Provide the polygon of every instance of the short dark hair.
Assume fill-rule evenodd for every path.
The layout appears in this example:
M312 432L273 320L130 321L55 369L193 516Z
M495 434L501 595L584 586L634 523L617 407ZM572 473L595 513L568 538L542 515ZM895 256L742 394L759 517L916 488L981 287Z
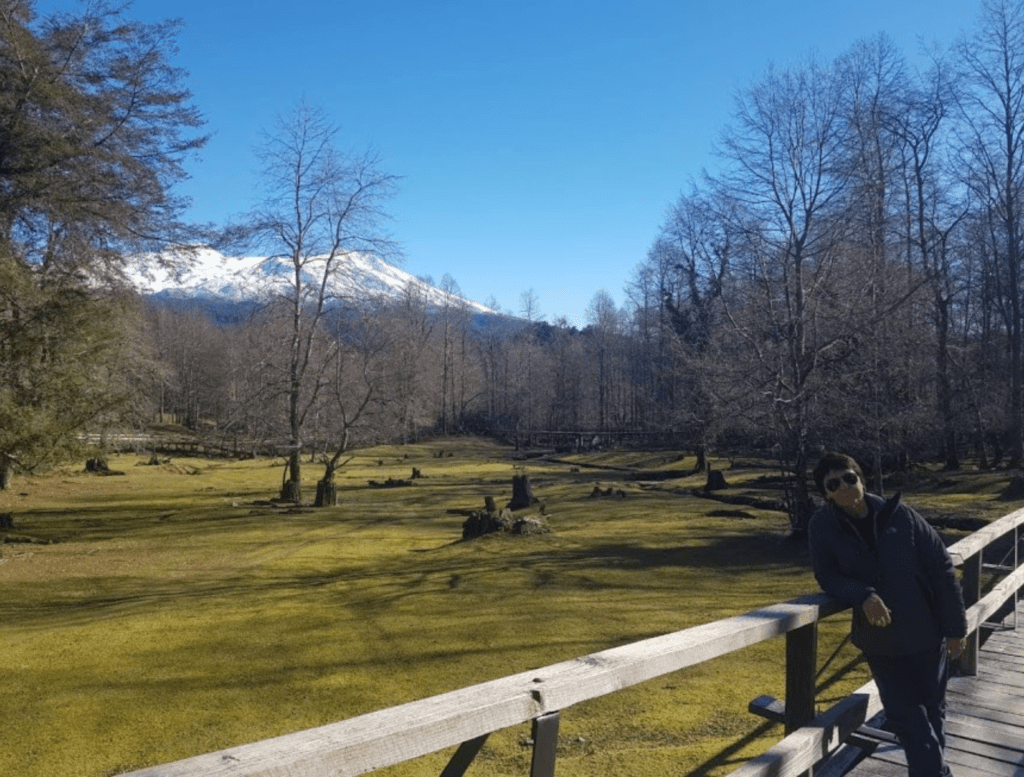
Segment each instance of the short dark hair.
M837 470L851 470L858 476L862 483L867 483L860 467L854 458L846 454L835 452L827 452L820 459L814 469L813 476L819 492L823 497L827 497L824 481L829 472Z

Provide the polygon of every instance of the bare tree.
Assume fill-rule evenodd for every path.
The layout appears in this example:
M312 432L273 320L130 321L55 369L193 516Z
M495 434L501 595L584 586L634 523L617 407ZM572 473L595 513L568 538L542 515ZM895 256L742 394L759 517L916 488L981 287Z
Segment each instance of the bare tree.
M715 331L720 325L723 286L729 274L733 238L729 233L728 220L721 216L705 194L695 191L681 197L670 211L652 254L658 263L660 282L659 319L673 387L673 424L696 437L698 469L705 469L708 456L719 431L720 404L726 399L716 387L726 385L717 380L723 363L711 356Z
M744 314L733 308L730 319L764 373L764 388L783 437L783 459L795 476L792 511L794 529L802 530L809 513L807 486L810 416L814 391L813 379L823 351L832 344L818 325L818 315L826 311L826 282L836 260L845 224L842 211L849 191L849 169L843 162L847 147L842 98L833 70L812 62L785 70L771 68L765 76L737 97L736 123L724 133L720 152L727 170L711 181L736 238L738 256L744 260Z
M957 52L965 85L960 103L966 129L962 152L964 167L962 176L983 208L987 210L995 231L991 242L995 261L995 278L1005 310L1009 356L1009 398L1007 435L1011 467L1024 465L1024 339L1022 328L1022 262L1024 258L1021 193L1024 183L1024 7L1015 0L984 0L980 25L973 36L960 42Z
M520 313L527 322L532 323L544 320L544 316L541 310L539 296L532 287L520 293Z
M389 382L400 424L400 437L406 441L416 439L421 428L434 425L430 415L436 408L428 398L432 396L430 386L432 371L431 345L437 321L432 314L422 286L410 283L405 289L401 299L389 306L386 326L391 344L388 365Z
M603 289L596 292L586 309L590 349L596 371L595 379L591 383L597 388L596 405L597 428L602 431L608 430L612 413L612 398L615 387L614 374L615 349L620 332L620 314L614 301L609 293Z
M386 332L371 311L362 310L355 321L339 322L333 334L335 342L328 371L326 407L329 413L327 432L331 440L330 448L322 455L324 473L317 485L316 507L335 505L337 501L335 478L337 470L343 465L342 458L348 451L354 436L362 432L362 443L377 442L388 438L394 430L383 420L381 411L388 401L385 376L382 366L382 355L388 346Z
M345 281L357 257L390 255L396 247L382 227L386 219L384 203L393 194L398 178L383 171L378 156L371 151L360 154L342 153L336 146L338 129L321 110L302 103L290 115L280 120L259 151L264 197L262 204L252 215L254 241L269 252L265 265L269 275L281 281L275 289L276 303L288 317L288 335L281 351L286 363L285 389L288 405L288 477L280 495L285 499L301 501L301 454L304 443L304 432L310 409L314 407L337 349L321 325L326 314L342 303L346 295Z
M957 410L951 373L954 304L966 286L956 266L954 232L967 214L968 204L963 192L955 187L955 179L950 175L948 155L948 135L955 95L953 74L946 63L937 59L930 70L902 91L897 110L891 113L887 125L899 143L905 200L905 239L911 254L911 264L923 273L931 293L937 418L941 426L942 455L947 469L954 470L960 467L957 439Z

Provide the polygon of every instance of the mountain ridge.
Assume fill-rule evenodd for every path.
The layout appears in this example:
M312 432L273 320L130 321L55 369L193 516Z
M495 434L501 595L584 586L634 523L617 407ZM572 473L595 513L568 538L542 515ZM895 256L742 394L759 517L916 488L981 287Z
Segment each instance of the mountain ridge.
M230 257L212 248L205 247L189 252L189 258L176 269L166 268L157 255L142 262L130 279L141 295L164 300L180 300L195 299L238 304L259 302L290 286L294 269L290 262L279 258L252 256ZM404 296L411 287L421 294L428 303L438 307L448 304L463 304L475 313L494 314L499 312L484 305L447 293L383 260L361 254L349 254L332 278L331 295L339 299L350 298L366 299L381 296L394 299ZM312 266L323 261L324 257L311 257L309 262ZM309 274L305 281L320 282L313 275Z

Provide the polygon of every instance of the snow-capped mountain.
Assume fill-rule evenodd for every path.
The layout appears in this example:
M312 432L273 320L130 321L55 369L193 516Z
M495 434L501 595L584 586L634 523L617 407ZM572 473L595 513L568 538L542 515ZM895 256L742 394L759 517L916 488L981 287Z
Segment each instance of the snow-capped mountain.
M189 259L182 260L179 270L165 269L156 256L141 262L133 276L133 281L141 294L163 299L191 299L239 303L260 301L279 291L284 291L294 280L294 268L289 261L262 257L228 257L213 249L203 248L191 254ZM400 298L412 290L431 305L442 306L446 303L446 293L394 266L375 258L359 254L351 254L338 261L338 270L331 276L332 296L343 299L364 300L379 296L387 298ZM317 274L322 272L324 259L311 259L304 281L318 283ZM491 309L474 302L447 297L447 304L464 304L475 313L494 313Z

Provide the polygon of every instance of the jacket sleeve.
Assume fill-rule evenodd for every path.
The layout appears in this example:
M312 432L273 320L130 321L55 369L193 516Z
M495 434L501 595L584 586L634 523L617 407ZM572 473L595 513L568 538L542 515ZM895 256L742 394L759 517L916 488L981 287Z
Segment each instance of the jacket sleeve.
M811 517L808 529L808 538L813 574L822 590L844 604L853 607L859 607L876 589L861 580L843 574L838 557L838 544L842 542L832 515L827 507L823 507Z
M953 562L941 538L932 526L915 511L911 510L915 525L916 542L919 567L923 573L934 602L935 614L943 636L947 638L956 638L965 636L967 632L967 621L962 591Z

